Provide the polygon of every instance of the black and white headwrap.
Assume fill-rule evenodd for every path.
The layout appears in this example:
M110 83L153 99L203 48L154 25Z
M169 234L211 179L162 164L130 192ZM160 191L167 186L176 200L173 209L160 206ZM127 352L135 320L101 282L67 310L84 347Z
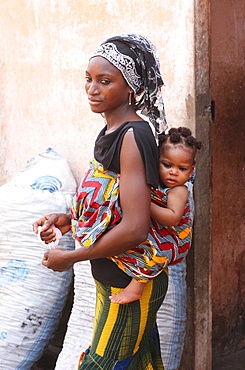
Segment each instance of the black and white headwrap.
M161 88L164 84L160 71L160 65L155 46L145 37L137 34L124 34L112 37L104 41L91 57L100 56L105 58L121 71L122 74L128 84L132 89L134 93L134 107L136 111L139 111L148 118L153 125L157 133L164 131L167 127L167 125Z

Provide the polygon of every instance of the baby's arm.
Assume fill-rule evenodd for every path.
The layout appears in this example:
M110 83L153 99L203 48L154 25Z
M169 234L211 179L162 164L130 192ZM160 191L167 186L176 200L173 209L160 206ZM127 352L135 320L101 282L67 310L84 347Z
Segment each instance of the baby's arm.
M159 206L152 202L151 203L151 217L158 222L163 225L168 226L174 226L178 225L183 214L188 197L188 191L186 186L178 186L171 188L168 192L167 207L163 207Z

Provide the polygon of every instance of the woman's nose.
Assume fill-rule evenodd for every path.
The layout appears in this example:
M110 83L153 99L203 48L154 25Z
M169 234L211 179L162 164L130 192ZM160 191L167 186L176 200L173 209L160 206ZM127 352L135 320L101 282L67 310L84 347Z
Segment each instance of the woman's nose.
M87 89L86 89L88 94L90 94L90 95L98 93L98 86L95 82L91 82L91 84L90 82L88 86L87 84Z

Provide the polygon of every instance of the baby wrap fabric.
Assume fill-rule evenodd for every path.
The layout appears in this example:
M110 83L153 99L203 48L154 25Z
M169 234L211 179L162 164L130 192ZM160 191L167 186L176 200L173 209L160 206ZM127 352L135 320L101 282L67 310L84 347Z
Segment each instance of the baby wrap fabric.
M93 159L90 162L90 168L85 175L76 194L72 202L72 207L71 211L73 216L72 221L72 232L73 236L82 246L87 247L91 246L103 233L120 222L122 216L121 209L118 203L119 185L119 175L118 175L111 171L104 171L102 164Z
M90 162L90 167L80 185L72 203L72 229L73 237L84 247L90 247L103 234L120 222L122 215L122 211L119 202L119 190L120 176L112 171L104 170L103 165L93 159ZM142 282L148 281L162 272L162 268L180 261L186 256L190 247L191 237L191 228L192 220L190 216L190 207L187 201L184 214L178 227L166 227L151 219L150 228L147 241L117 256L110 257L124 272ZM152 201L163 207L166 207L167 197L167 189L152 189Z

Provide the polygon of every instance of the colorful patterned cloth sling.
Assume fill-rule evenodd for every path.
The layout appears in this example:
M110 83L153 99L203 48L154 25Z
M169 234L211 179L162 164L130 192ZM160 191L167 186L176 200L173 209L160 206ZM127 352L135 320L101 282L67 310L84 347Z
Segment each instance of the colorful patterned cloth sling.
M104 171L102 164L93 159L90 162L90 168L86 173L82 181L72 202L72 207L71 211L73 216L72 221L72 230L73 236L82 246L89 247L103 234L121 221L122 214L121 209L118 203L119 185L119 175L118 175L111 171Z
M81 183L76 195L73 200L72 215L73 215L72 226L73 237L84 247L90 247L100 236L120 222L122 214L118 196L119 192L119 182L120 176L111 171L105 171L100 163L94 159L90 161L90 167ZM190 207L188 201L187 203L184 214L178 227L166 227L151 219L151 221L148 238L145 242L117 256L110 257L124 272L142 282L148 281L162 272L162 268L169 264L173 264L182 260L186 255L190 247L191 239L191 228L192 220L190 216ZM167 189L157 189L152 191L152 201L166 208Z
M183 259L187 254L190 248L192 236L193 214L191 207L190 201L188 196L188 200L185 206L184 212L180 221L177 226L165 226L160 224L156 221L151 218L150 234L153 238L152 242L157 241L161 241L161 249L162 253L170 249L171 247L172 254L169 260L169 265L175 264L183 260ZM158 189L152 189L151 194L151 201L162 207L167 207L167 195L169 188L163 188L159 187ZM188 185L187 187L189 196L190 196L189 191L190 192Z

